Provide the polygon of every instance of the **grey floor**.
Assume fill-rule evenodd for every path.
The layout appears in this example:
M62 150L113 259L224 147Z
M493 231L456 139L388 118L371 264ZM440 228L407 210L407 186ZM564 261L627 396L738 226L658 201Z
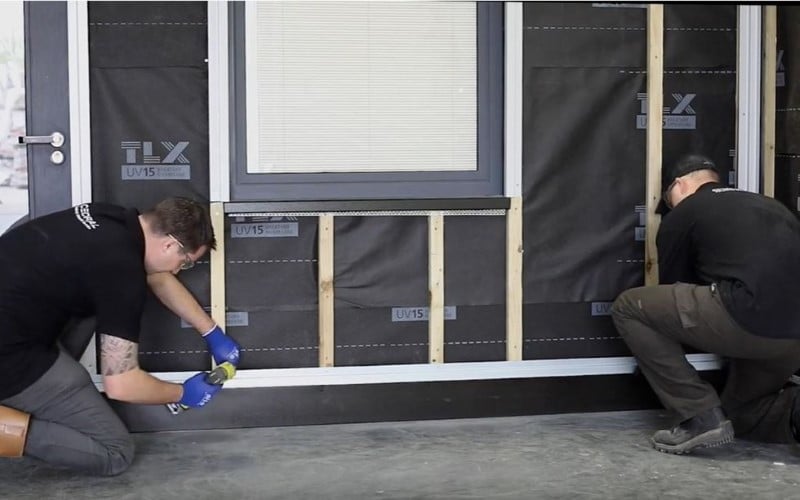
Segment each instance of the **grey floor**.
M653 429L669 426L670 418L660 411L640 411L480 419L136 434L139 455L128 472L114 478L95 478L47 468L28 460L0 459L0 498L17 499L219 499L496 499L595 498L800 499L800 459L788 445L764 445L738 440L724 447L703 450L691 456L665 455L652 450L647 439Z

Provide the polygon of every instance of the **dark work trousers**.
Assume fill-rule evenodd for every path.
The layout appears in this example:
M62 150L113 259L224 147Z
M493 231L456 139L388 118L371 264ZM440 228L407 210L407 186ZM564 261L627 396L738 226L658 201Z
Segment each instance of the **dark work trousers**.
M86 332L85 328L65 337L58 358L52 367L34 383L19 393L0 402L0 404L32 414L23 455L54 465L60 466L95 475L115 475L127 469L134 457L134 446L131 436L123 423L95 387L86 369L76 361L82 353L91 336L93 328Z
M725 309L716 287L678 283L673 285L664 285L634 288L622 293L613 304L612 315L616 328L634 355L642 372L665 407L676 412L683 420L720 405L731 421L738 436L765 442L794 442L789 426L793 399L799 389L795 386L785 387L790 377L800 366L800 340L769 339L750 334L738 325ZM682 344L710 353L714 353L729 359L728 376L722 393L719 397L713 387L702 379L686 358Z

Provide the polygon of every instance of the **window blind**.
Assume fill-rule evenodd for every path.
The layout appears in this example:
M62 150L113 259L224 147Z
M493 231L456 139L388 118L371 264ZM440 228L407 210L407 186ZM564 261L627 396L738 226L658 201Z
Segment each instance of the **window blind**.
M248 173L465 171L477 169L477 49L476 4L472 2L246 2L246 12L247 169Z

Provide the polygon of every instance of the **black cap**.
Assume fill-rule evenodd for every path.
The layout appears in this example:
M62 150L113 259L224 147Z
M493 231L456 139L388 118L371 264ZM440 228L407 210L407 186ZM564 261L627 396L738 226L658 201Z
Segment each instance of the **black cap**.
M662 198L656 208L655 212L659 214L663 215L670 210L663 199L663 195L667 188L678 178L699 170L713 170L719 177L720 173L714 162L709 158L705 156L697 154L690 154L680 158L672 165L667 169L662 168L662 182L661 186Z

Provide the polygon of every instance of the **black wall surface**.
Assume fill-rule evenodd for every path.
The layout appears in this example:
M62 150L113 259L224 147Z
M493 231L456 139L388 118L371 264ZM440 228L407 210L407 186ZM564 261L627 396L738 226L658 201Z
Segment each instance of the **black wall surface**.
M92 147L92 199L136 207L141 211L169 196L184 196L207 202L209 196L208 139L207 6L205 2L89 2L90 84ZM152 371L197 370L207 368L210 362L203 342L151 296L143 319L140 348L140 362L143 368ZM191 271L179 273L180 278L205 307L210 301L208 260L204 259Z
M317 286L316 269L317 219L312 217L237 217L226 220L226 299L229 313L228 332L246 348L241 358L241 368L274 368L318 366Z
M628 353L611 323L608 308L618 294L629 287L643 285L646 121L646 10L642 4L524 3L523 88L524 294L525 359L622 355ZM711 156L723 169L730 169L734 138L735 100L736 6L669 5L665 6L664 129L664 164L668 164L684 153L697 152Z
M337 366L426 363L428 359L427 305L428 301L428 221L424 216L383 217L344 216L335 218L335 348L334 359ZM246 346L241 366L249 368L318 366L317 285L317 217L240 217L228 220L226 235L226 293L229 311L229 332ZM503 217L479 216L445 217L445 301L447 305L445 327L445 358L448 362L505 360L505 221Z
M646 68L646 9L640 4L538 3L524 2L523 91L524 359L542 359L629 355L610 322L609 305L622 290L642 284L644 243ZM89 4L94 199L145 208L165 196L180 195L208 200L208 99L206 3L200 2L93 2ZM337 366L427 363L427 219L423 217L345 217L335 218L335 362ZM228 332L243 344L242 368L317 367L317 220L313 217L259 217L245 215L226 219L225 241ZM686 152L709 154L724 170L732 169L735 104L736 6L669 4L665 14L664 164ZM493 216L445 217L445 362L505 360L505 218ZM393 418L386 399L376 396L376 388L346 388L281 388L247 392L246 400L280 395L281 409L265 407L263 417L238 417L219 409L217 425L270 425ZM450 395L474 392L475 401L491 400L492 387L502 387L511 412L547 412L548 408L607 409L628 398L610 393L578 407L555 401L538 384L508 381L500 383L426 383L419 401L394 384L385 393L403 392L403 407L418 405L419 415L434 418L484 414L467 404L443 410L438 405ZM206 369L209 358L201 341L160 305L150 302L143 325L141 365L152 372ZM209 299L208 262L180 276L205 306ZM584 397L598 388L584 379L553 379L561 398ZM126 406L123 413L142 430L148 429L147 418ZM781 41L788 38L794 14L782 8ZM796 155L787 131L778 151ZM213 425L194 414L187 425ZM347 393L347 406L331 400L332 395ZM787 107L798 107L787 97L780 97ZM569 395L570 380L577 384L575 394ZM799 114L778 115L788 122ZM153 427L175 428L162 422Z

